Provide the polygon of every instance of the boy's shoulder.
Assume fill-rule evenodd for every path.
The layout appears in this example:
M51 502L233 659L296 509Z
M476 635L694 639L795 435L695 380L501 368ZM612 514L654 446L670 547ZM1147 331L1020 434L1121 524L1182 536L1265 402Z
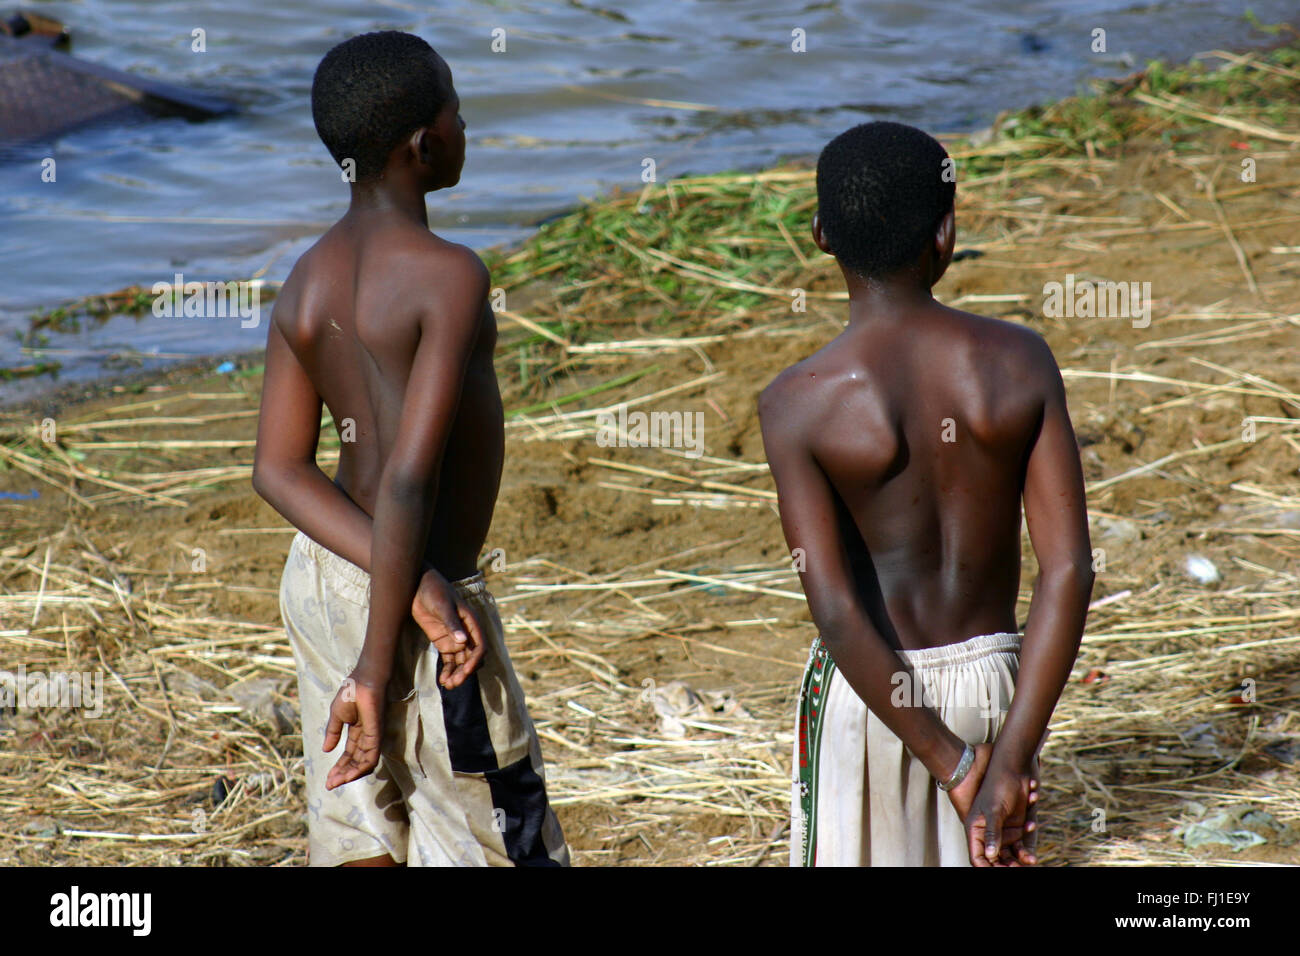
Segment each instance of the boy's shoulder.
M971 361L987 371L988 376L1018 382L1038 389L1051 387L1060 377L1059 368L1051 348L1042 334L1028 325L988 316L950 310L961 316L972 331L967 343Z
M865 348L851 344L841 335L802 360L781 371L759 395L759 420L794 427L837 401L837 393L870 391L872 384L871 366L875 363L898 361L895 347L920 349L927 354L927 362L939 375L977 373L984 378L1047 387L1060 376L1057 363L1044 337L1032 328L1019 323L940 306L942 321L928 325L923 336L910 334L907 342L878 341Z
M398 226L360 240L360 250L367 261L382 264L385 283L397 284L434 285L437 291L453 293L461 289L487 284L488 270L481 257L469 247L443 238L425 228Z
M425 316L443 322L447 316L463 316L467 322L478 322L489 292L490 275L480 256L469 247L442 239L426 229L392 230L372 240L349 240L330 230L299 257L278 292L270 320L294 348L308 347L323 332L331 310L327 304L337 292L341 271L355 270L352 280L378 290L389 304L386 314L403 323L419 324Z
M367 281L388 287L397 292L407 289L438 298L485 294L490 277L483 259L470 247L444 239L426 229L408 228L389 229L371 237L351 239L337 234L338 224L303 253L293 266L280 291L287 304L295 302L308 288L317 283L333 284L337 279L341 259L356 261L355 251L367 262L364 270Z
M824 416L825 410L836 402L838 394L846 390L861 389L865 382L863 376L853 363L845 361L843 342L839 336L804 359L789 366L776 375L760 393L757 404L760 424L770 434L803 432Z
M1052 377L1058 371L1054 356L1042 333L1023 323L965 311L936 302L930 314L914 326L900 325L891 338L874 340L874 349L865 356L881 367L903 360L939 375L994 380L1004 377L1022 381ZM809 359L817 359L824 349Z
M1028 325L977 313L968 312L948 306L940 307L957 324L965 328L972 337L990 346L1004 350L1010 354L1025 354L1024 349L1030 352L1043 350L1047 347L1042 335Z
M442 273L449 273L461 279L487 278L487 269L481 257L470 247L448 240L424 229L404 230L400 242L395 244L394 252L400 256L397 266L408 266L420 271L430 270Z
M415 311L428 315L437 315L440 320L447 315L459 315L476 322L489 293L490 277L487 267L478 254L469 247L449 241L426 231L421 235L416 235L391 257L391 282L421 307Z
M818 384L818 373L824 370L826 349L835 343L831 343L811 355L787 367L777 374L760 392L758 406L760 418L770 418L778 411L789 408L791 401L799 394ZM825 385L825 375L821 379L821 383Z

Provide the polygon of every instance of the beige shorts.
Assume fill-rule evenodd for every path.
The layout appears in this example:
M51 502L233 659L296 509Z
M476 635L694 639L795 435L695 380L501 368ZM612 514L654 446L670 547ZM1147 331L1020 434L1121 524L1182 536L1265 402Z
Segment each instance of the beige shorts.
M302 717L310 865L330 866L385 855L407 865L569 865L569 856L559 824L547 800L540 747L504 643L500 617L481 573L453 584L475 611L488 648L481 666L462 686L448 691L436 683L442 657L410 618L399 640L387 696L384 740L380 764L372 774L327 792L326 775L343 751L344 739L331 755L322 751L330 704L359 658L368 622L369 574L298 532L292 543L281 582L280 609L296 661Z
M800 694L796 724L792 805L791 865L811 866L970 866L965 827L950 801L921 762L856 695L818 637L813 645ZM894 704L930 707L954 734L969 744L992 743L1002 727L1016 684L1022 638L1016 633L982 635L953 645L897 652L912 672L895 678Z

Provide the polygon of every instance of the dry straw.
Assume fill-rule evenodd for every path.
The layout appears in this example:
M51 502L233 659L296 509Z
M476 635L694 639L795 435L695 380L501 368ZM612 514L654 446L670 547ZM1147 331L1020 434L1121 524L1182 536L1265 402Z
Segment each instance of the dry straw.
M1042 281L1097 257L1137 255L1158 242L1181 264L1187 288L1166 290L1159 332L1115 342L1098 324L1041 324L1061 360L1084 453L1095 539L1115 564L1100 576L1088 634L1045 750L1044 862L1181 863L1204 859L1172 835L1198 808L1247 801L1288 827L1300 821L1300 791L1295 780L1300 672L1297 456L1296 316L1300 307L1289 236L1299 220L1295 49L1217 57L1227 70L1149 71L1112 90L1007 117L993 136L950 140L960 171L961 245L983 257L954 266L955 302L1030 321ZM598 449L593 441L599 412L682 401L708 405L731 422L753 398L726 402L717 390L743 379L750 397L780 367L728 364L728 351L758 342L808 352L838 328L843 295L830 263L803 237L815 200L808 168L681 179L585 206L491 263L507 296L499 363L508 406L508 469L523 469L535 454L569 462L581 487L635 509L728 517L730 531L671 548L651 536L623 566L593 573L581 553L515 559L492 579L548 762L549 787L583 863L780 864L788 809L793 694L811 631L790 562L769 557L776 532L772 484L763 461L713 445L698 459L674 449ZM301 864L305 847L293 663L275 613L275 578L240 575L238 560L204 571L189 548L199 533L212 551L235 558L254 540L288 545L287 528L208 516L217 503L247 500L257 401L255 378L235 376L199 391L174 385L57 420L57 441L44 442L38 414L7 414L0 449L0 486L40 502L5 501L0 553L0 643L4 667L103 673L104 716L50 709L0 715L0 861L32 863L250 865ZM1238 136L1269 157L1269 177L1228 189ZM174 515L176 533L161 551L133 547L133 516ZM1198 301L1197 275L1231 275L1241 292L1220 301ZM1181 572L1190 551L1214 563L1223 581L1207 588ZM1255 861L1295 861L1284 836L1276 836ZM339 453L327 415L319 460L328 469ZM1135 188L1133 171L1180 171ZM790 313L794 288L807 292L808 313ZM573 541L604 533L598 522L574 530ZM668 685L674 675L693 688L694 697Z

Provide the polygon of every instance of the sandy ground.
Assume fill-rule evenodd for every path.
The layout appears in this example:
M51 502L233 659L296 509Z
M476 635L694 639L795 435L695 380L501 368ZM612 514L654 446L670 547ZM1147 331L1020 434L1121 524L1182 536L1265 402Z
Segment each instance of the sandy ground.
M1300 572L1300 377L1298 373L1300 154L1294 143L1250 140L1259 182L1237 180L1243 134L1211 127L1188 155L1154 136L958 211L961 243L985 254L955 264L937 290L943 300L1029 324L1046 337L1063 368L1090 491L1095 546L1106 551L1085 643L1045 752L1042 854L1046 863L1295 862L1300 669L1295 603ZM555 396L638 370L646 374L584 407L686 386L648 407L704 412L705 458L691 460L671 450L600 448L589 433L538 416L509 430L505 478L488 546L503 552L489 572L539 729L562 822L579 864L783 864L794 694L813 633L772 504L754 401L776 372L836 335L842 306L815 300L806 315L775 302L747 334L687 349L617 352L561 378ZM8 434L28 433L49 416L80 469L104 468L106 485L7 458L0 489L40 498L0 501L0 643L6 667L106 666L105 717L19 710L0 717L0 859L9 862L145 862L300 865L306 859L298 736L270 711L232 706L231 688L268 678L293 713L292 662L278 622L276 590L291 531L248 487L260 376L175 373L89 397L55 398L4 415ZM1149 328L1124 318L1043 318L1043 284L1067 275L1149 282L1155 302ZM1174 833L1179 825L1242 803L1269 814L1283 827L1262 846L1188 848ZM499 363L509 408L526 394L511 354ZM1213 562L1220 580L1198 585L1184 569L1191 554ZM835 289L835 276L820 263L809 288ZM1027 544L1021 620L1032 583L1033 559ZM1255 440L1242 441L1247 417L1255 416Z

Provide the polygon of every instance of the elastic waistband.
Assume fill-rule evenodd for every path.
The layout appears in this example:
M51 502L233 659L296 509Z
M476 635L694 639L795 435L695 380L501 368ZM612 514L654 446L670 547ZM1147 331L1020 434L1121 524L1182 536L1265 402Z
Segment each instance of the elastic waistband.
M323 568L327 568L342 579L359 588L368 589L370 585L370 575L361 568L326 548L299 530L293 542L310 558ZM449 583L463 596L480 596L488 592L483 571L477 571L471 575Z
M1023 635L1007 632L977 636L955 644L919 649L908 649L896 651L899 657L910 664L926 667L941 667L969 663L999 653L1020 653Z

